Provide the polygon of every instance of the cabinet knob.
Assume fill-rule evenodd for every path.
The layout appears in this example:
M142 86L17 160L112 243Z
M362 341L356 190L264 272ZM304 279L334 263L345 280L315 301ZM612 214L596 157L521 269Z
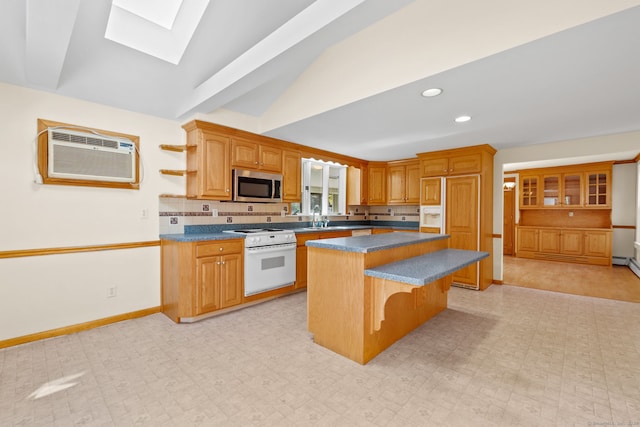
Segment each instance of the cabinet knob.
M226 190L227 194L229 191L228 187Z
M223 251L223 247L221 247L220 246L219 251Z

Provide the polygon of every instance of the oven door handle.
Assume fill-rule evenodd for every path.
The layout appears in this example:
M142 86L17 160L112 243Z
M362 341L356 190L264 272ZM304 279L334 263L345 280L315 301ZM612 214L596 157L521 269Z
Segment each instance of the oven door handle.
M292 249L296 249L296 243L288 243L286 244L264 247L246 248L246 254L258 254L275 252Z

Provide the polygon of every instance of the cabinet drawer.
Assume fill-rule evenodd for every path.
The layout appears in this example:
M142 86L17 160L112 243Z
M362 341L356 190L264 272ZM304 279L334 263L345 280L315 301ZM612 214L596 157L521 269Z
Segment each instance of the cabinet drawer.
M197 244L196 251L196 257L204 257L209 256L222 255L232 253L241 253L243 249L243 240L239 239L234 240L227 240L212 242L203 243Z

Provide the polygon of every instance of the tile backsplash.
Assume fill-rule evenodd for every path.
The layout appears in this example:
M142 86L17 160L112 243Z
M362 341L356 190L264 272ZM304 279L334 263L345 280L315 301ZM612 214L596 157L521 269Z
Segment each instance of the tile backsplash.
M180 197L159 197L159 234L183 234L185 225L251 224L258 223L283 223L306 222L312 221L312 215L288 215L288 203L240 203L187 199ZM419 221L419 206L349 206L349 215L327 216L332 221L347 221L351 220L364 221L390 221L407 222L407 226L417 226Z

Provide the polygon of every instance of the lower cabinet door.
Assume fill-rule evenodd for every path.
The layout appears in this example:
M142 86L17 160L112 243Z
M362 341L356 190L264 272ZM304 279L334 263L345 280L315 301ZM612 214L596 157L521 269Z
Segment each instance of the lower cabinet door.
M559 253L561 245L560 242L560 230L554 230L540 229L539 234L539 251L547 253Z
M583 243L584 235L583 231L579 230L562 230L561 237L561 253L567 255L583 255Z
M526 228L518 228L518 240L517 247L518 251L528 251L537 252L539 247L539 241L538 237L539 233L538 229Z
M220 308L228 307L242 303L243 293L242 294L243 272L242 254L229 254L221 257L220 280Z
M219 288L221 264L220 257L203 257L196 260L197 275L196 300L195 314L197 315L220 309L220 292Z
M584 231L584 255L595 257L611 257L612 246L611 233L610 231Z

